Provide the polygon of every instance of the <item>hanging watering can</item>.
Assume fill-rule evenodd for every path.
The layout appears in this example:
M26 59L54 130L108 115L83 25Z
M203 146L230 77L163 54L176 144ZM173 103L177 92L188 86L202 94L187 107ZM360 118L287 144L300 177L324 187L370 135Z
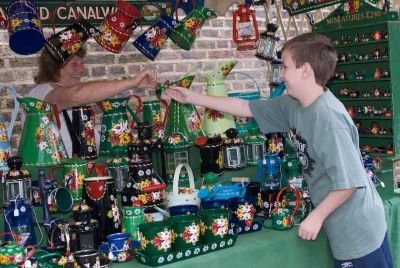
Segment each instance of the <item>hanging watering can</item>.
M207 19L216 18L217 14L206 7L202 6L197 6L183 19L179 26L178 26L171 32L170 38L173 42L183 49L190 50L193 43L201 28Z
M37 166L41 167L57 165L61 164L63 160L67 158L67 154L59 132L59 123L58 113L53 111L53 107L51 104L35 98L28 97L26 98L18 98L18 100L22 105L26 113L26 117L20 142L18 149L18 155L23 158L25 166ZM55 121L58 123L56 127Z
M298 190L294 188L288 186L283 188L279 191L276 201L277 207L272 211L271 215L272 221L272 228L279 231L284 230L288 230L293 227L294 223L294 218L296 214L299 207L300 199L300 194ZM291 190L289 191L295 192L294 193L296 197L296 205L293 211L290 209L282 206L280 202L280 198L282 193L287 190Z
M149 59L154 61L159 52L166 41L168 37L174 28L178 23L170 17L165 15L161 15L157 21L137 38L132 44Z
M127 152L127 146L134 140L131 131L131 125L133 124L128 121L128 117L127 110L132 117L134 121L139 122L137 114L140 112L142 105L141 97L134 95L130 96L137 98L138 102L136 113L129 107L129 97L110 99L103 100L99 105L103 111L103 118L101 128L100 151L99 156L111 156L111 151L114 149L120 151Z
M107 50L114 53L118 53L122 51L123 46L129 39L133 32L136 27L134 21L141 17L140 11L134 6L126 1L118 0L116 4L116 10L114 13L107 15L105 19L99 28L100 34L94 38L98 44Z
M233 116L229 114L206 108L205 113L204 119L205 129L207 136L211 137L215 135L221 135L224 139L226 136L225 131L230 128L235 128L235 120ZM225 78L237 63L236 61L230 61L221 64L209 75L205 77L207 81L207 87L206 94L210 96L227 96L227 90L225 86Z
M168 113L169 107L168 103L164 100L162 99L158 99L160 100L152 100L144 101L143 104L143 123L147 123L152 125L152 135L154 139L164 138L165 132L164 134L164 129ZM162 117L160 103L164 106L165 110L164 115L164 117Z
M11 87L5 87L11 94L13 98L14 102L14 109L12 113L11 120L11 121L7 130L4 119L0 113L0 177L2 172L4 175L8 170L7 164L7 160L9 157L11 152L11 148L9 139L11 136L14 125L16 120L17 114L19 110L19 103L17 100L17 94L13 88Z
M9 46L16 54L27 55L33 54L39 51L43 48L45 41L42 30L42 25L38 10L32 1L28 0L14 0L9 3L7 9L8 17L7 24L9 36Z
M201 136L205 136L204 127L201 121L201 118L194 105L190 104L183 104L176 101L172 99L170 103L166 124L165 128L166 136L170 136L174 133L181 133L188 138L190 142L193 142L197 137ZM158 85L160 92L167 88L171 85L174 85L186 88L189 90L192 83L195 77L192 75L188 75L177 81L169 83L162 85Z

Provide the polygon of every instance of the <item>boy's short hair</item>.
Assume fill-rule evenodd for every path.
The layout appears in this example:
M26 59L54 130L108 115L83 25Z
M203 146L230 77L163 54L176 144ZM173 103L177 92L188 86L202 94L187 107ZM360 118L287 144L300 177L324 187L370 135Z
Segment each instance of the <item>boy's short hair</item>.
M330 39L326 36L314 33L306 33L295 37L285 43L282 49L282 53L286 51L291 53L291 57L297 68L301 67L304 63L308 62L311 66L314 72L316 83L321 86L324 87L332 76L336 67L337 59L337 54Z

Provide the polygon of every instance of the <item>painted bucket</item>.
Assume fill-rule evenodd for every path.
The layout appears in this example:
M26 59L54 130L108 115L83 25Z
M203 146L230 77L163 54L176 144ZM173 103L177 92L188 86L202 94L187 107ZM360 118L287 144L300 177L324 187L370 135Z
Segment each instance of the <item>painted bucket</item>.
M182 250L198 245L200 242L200 219L198 215L195 215L186 215L174 216L170 218L170 221L173 222L173 228L175 235L175 240L173 244L173 250Z
M131 240L136 241L138 240L138 236L137 233L139 229L139 225L143 223L145 218L144 215L143 211L144 207L122 207L123 217L123 222L122 227L123 225L123 232L127 232L130 233Z
M7 8L8 18L7 26L9 34L9 45L12 51L18 54L25 55L33 54L39 51L43 48L45 41L42 30L42 26L37 9L33 2L28 0L14 0L16 1L11 1Z
M115 249L119 251L127 251L130 247L130 233L124 232L126 233L117 233L108 235L107 238L108 243L111 249Z
M203 243L210 243L215 241L219 241L225 238L226 235L228 234L230 213L228 209L223 209L217 208L219 209L212 209L204 210L200 211L201 223L200 222L201 230L201 237Z
M107 15L105 19L99 28L100 34L95 37L96 42L101 46L107 50L114 53L120 53L124 45L129 39L132 34L134 29L136 25L133 20L140 18L140 11L134 6L124 1L118 0L116 4L116 11L112 14Z
M150 27L133 42L133 45L148 58L154 61L154 60L174 28L177 24L179 23L170 17L165 15L161 15L159 19Z
M174 232L172 226L173 223L169 220L164 221L144 223L139 226L139 240L141 244L141 249L146 255L151 256L158 255L162 253L172 252L172 245L174 238Z

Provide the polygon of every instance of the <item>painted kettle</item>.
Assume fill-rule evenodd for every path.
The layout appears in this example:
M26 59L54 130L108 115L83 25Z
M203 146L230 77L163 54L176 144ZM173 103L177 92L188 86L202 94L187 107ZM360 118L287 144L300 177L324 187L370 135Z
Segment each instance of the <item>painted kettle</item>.
M142 110L142 101L140 97L132 94L131 96L104 100L99 103L100 106L103 111L103 116L101 128L100 151L98 156L112 156L112 150L127 152L127 146L133 142L133 136L131 131L133 124L134 120L136 123L140 121L137 115ZM135 113L129 105L129 99L134 96L138 101L138 104ZM133 119L130 123L129 121L127 112L127 110Z
M0 113L0 176L2 172L5 175L8 170L7 160L11 154L11 150L10 139L12 132L16 119L19 109L19 103L17 100L17 95L15 90L11 87L3 87L6 89L10 92L13 98L14 102L14 109L12 113L11 120L11 121L7 130L4 119Z
M220 135L224 138L226 138L225 131L230 128L235 128L235 121L234 116L229 114L206 108L205 113L204 120L205 130L208 137L212 137L215 135ZM207 81L207 87L206 94L210 96L227 96L227 90L225 84L225 78L236 65L237 61L229 61L221 64L209 75L205 77Z
M64 145L62 141L59 129L60 127L60 121L56 110L56 106L38 99L30 97L18 98L18 100L22 105L26 114L23 130L18 149L18 155L23 158L25 167L41 167L57 165L61 164L67 157Z
M300 204L300 192L295 188L288 186L286 186L280 190L277 196L276 202L277 206L278 207L274 208L271 214L272 222L272 228L276 230L282 231L283 230L288 230L292 228L294 224L294 218L296 214ZM296 205L293 211L289 208L283 206L282 203L284 202L280 202L280 198L283 192L287 191L285 190L289 190L293 192L296 198Z

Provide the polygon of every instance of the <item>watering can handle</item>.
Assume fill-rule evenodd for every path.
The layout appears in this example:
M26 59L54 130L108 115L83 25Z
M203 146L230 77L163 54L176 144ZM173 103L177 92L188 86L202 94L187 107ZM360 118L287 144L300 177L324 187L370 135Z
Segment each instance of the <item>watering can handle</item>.
M279 200L281 195L284 191L289 190L293 192L295 194L296 198L296 204L295 208L293 212L293 215L296 215L297 211L299 207L300 199L300 195L299 190L290 186L285 186L287 187L282 188L279 192L277 196L276 202L277 206L278 209L279 207Z
M64 166L62 165L54 165L56 166L51 166L49 170L50 177L53 181L57 181L56 180L54 177L54 170L60 168L64 168Z
M162 127L164 128L166 123L168 112L169 114L169 106L166 100L159 98L160 103L164 105L165 109L165 112L164 117L162 123Z
M128 97L128 101L131 97L135 97L138 101L138 105L135 112L132 109L129 105L129 102L127 105L127 109L130 114L132 117L134 122L138 123L140 120L138 116L136 115L139 114L141 112L142 108L142 99L137 95L131 95ZM133 121L131 127L132 128L134 124L133 125Z
M14 100L14 105L15 105L14 109L12 113L11 121L9 127L7 131L8 138L10 139L11 137L12 131L14 127L16 119L19 109L20 104L19 103L17 100L17 94L14 88L10 87L6 87L7 89L11 94ZM0 20L0 25L1 23L1 18Z

